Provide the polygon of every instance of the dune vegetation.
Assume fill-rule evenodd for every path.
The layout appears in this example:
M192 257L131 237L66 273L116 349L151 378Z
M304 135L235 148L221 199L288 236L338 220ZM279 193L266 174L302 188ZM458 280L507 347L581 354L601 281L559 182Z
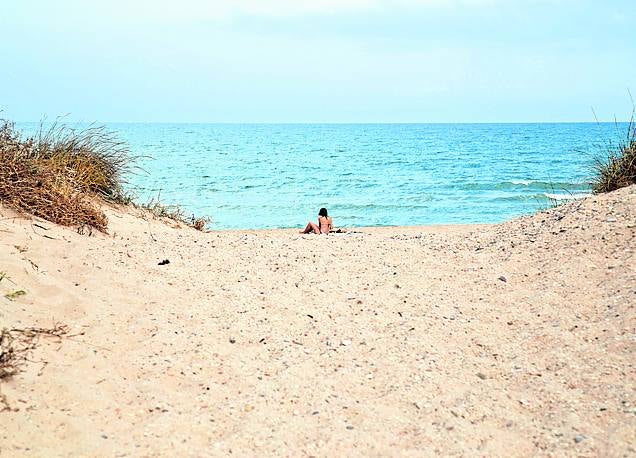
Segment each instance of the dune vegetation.
M616 143L609 141L607 144L602 155L595 161L595 173L592 183L592 191L597 194L613 191L636 183L636 124L633 116L628 126L626 136Z
M99 199L112 202L126 202L126 197L123 188L123 176L132 170L134 160L126 144L118 140L114 134L103 127L90 127L79 131L56 123L46 130L41 129L34 137L24 139L11 122L4 120L0 122L0 202L20 212L40 217L61 225L94 228L105 232L108 222L98 203Z
M74 129L56 122L46 129L42 127L35 136L24 138L12 122L0 119L0 202L21 213L36 216L61 225L77 227L80 231L93 228L103 232L107 229L108 219L99 206L105 202L143 207L155 216L172 218L201 230L205 228L206 219L186 218L184 211L177 206L165 205L155 199L146 204L136 204L125 188L125 177L135 171L137 158L131 152L128 144L120 140L116 134L103 126L92 126L81 129Z

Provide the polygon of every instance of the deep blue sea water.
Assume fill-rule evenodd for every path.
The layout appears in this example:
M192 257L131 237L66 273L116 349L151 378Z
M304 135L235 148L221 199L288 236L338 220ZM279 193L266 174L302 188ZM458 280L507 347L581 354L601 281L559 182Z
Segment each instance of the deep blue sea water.
M320 207L327 207L337 226L417 225L448 223L499 222L549 206L549 198L564 199L588 193L593 160L599 153L598 145L626 133L625 125L586 123L560 124L139 124L107 124L131 145L133 153L147 156L139 164L146 172L130 177L130 185L142 201L159 196L165 203L179 203L190 212L211 217L216 229L303 227L309 219L315 220ZM20 129L33 130L33 124L19 124Z

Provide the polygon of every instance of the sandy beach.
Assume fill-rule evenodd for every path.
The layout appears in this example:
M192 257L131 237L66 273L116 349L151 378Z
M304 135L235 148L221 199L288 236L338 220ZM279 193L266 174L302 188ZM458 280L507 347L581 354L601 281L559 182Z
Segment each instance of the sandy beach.
M328 236L300 235L297 230L225 231L204 233L128 209L106 207L110 233L83 234L39 220L26 220L0 206L0 269L6 276L0 283L1 296L20 289L27 293L12 300L0 296L0 328L69 326L69 333L61 338L41 336L23 372L0 384L6 403L0 417L0 456L355 456L537 456L634 456L636 448L636 186L609 194L593 197L500 225L366 228Z

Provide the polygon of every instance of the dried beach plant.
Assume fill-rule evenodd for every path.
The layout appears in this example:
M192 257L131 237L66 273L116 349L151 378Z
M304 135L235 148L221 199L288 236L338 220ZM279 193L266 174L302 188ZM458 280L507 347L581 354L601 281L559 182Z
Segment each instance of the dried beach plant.
M24 139L16 130L14 123L0 119L0 201L18 211L40 217L58 224L78 227L87 226L106 231L107 218L95 203L95 197L114 202L121 202L127 198L123 190L124 177L133 170L135 160L125 143L118 140L115 134L102 127L92 127L76 130L54 122L46 131L42 126L36 137Z
M628 125L626 136L617 143L608 141L603 155L595 160L594 168L596 173L592 183L592 189L595 194L610 192L615 190L632 184L636 184L636 121L635 117L636 111L636 107L632 113L630 121Z
M38 343L40 336L54 337L60 339L70 331L67 325L57 323L51 328L45 328L33 327L21 329L17 328L10 329L6 328L0 330L0 380L14 376L23 370L23 366L27 362L30 352L35 349Z

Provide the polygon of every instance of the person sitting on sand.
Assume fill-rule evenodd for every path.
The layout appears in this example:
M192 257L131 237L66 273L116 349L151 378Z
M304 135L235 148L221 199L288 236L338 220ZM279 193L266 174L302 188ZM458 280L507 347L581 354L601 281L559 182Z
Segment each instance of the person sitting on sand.
M327 208L321 208L318 215L318 225L310 221L304 230L299 232L305 234L311 233L322 234L328 234L333 228L333 223L332 218L328 216Z

